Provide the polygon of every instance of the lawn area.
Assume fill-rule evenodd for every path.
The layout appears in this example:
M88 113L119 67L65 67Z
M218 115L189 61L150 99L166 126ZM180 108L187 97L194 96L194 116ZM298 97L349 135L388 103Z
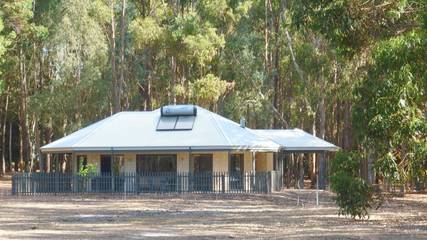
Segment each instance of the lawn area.
M247 239L270 238L304 239L308 238L325 239L390 239L427 238L427 195L408 195L403 199L394 199L389 201L381 208L372 212L369 220L355 220L337 216L337 209L332 202L328 192L321 193L321 206L316 206L314 200L314 192L310 190L300 192L292 190L267 196L215 196L187 195L177 196L157 195L124 197L120 196L68 196L14 197L6 193L9 183L8 179L0 181L3 194L0 197L0 239L122 239L157 238L186 239L243 238ZM296 206L298 195L305 203L301 206Z

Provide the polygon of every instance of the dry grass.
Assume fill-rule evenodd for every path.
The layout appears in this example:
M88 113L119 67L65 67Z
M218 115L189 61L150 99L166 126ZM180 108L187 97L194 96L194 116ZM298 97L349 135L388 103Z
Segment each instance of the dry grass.
M403 199L394 199L385 204L381 209L372 211L369 220L355 220L337 216L337 210L326 191L321 194L321 206L315 206L314 191L287 191L269 196L228 196L222 197L193 195L171 196L140 196L123 198L123 196L90 196L80 197L72 196L24 197L0 196L0 239L116 239L163 238L182 239L244 238L255 239L261 238L326 239L390 239L427 238L427 195L408 195ZM9 181L0 181L0 188L10 188ZM298 195L304 202L304 206L297 206Z

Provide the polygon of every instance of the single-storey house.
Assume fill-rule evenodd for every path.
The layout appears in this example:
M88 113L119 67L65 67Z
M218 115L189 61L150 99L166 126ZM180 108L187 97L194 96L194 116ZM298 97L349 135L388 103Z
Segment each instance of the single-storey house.
M206 191L223 192L236 191L251 192L255 191L268 192L280 188L283 174L283 159L279 157L281 152L290 151L320 152L338 150L336 146L298 129L286 130L255 130L247 128L242 120L239 124L201 107L193 105L168 105L152 111L120 112L46 145L40 148L43 154L68 154L72 157L68 174L62 175L67 191L139 192L150 191ZM95 173L90 177L79 174L89 164L95 167ZM56 187L53 191L59 191Z

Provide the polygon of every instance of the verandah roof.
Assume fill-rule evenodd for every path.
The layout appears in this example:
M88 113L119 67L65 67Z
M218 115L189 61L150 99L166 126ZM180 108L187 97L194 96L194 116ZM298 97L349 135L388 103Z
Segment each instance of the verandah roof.
M284 151L307 152L330 151L335 151L339 150L339 147L322 139L312 135L300 129L297 128L293 129L271 129L261 130L263 129L252 130L256 133L261 136L266 137L281 145Z

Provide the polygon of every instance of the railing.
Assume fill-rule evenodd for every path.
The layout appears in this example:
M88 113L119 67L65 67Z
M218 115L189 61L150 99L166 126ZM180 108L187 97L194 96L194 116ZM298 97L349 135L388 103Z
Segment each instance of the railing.
M110 174L93 174L89 176L82 176L74 174L60 173L15 173L12 177L12 194L17 195L27 195L50 194L69 193L74 194L97 193L141 194L144 193L269 193L273 191L279 191L282 187L282 177L279 172L273 171L271 172L252 172L238 173L216 172L192 173L182 172L164 172L156 173L152 172L140 173L122 173L118 175Z

